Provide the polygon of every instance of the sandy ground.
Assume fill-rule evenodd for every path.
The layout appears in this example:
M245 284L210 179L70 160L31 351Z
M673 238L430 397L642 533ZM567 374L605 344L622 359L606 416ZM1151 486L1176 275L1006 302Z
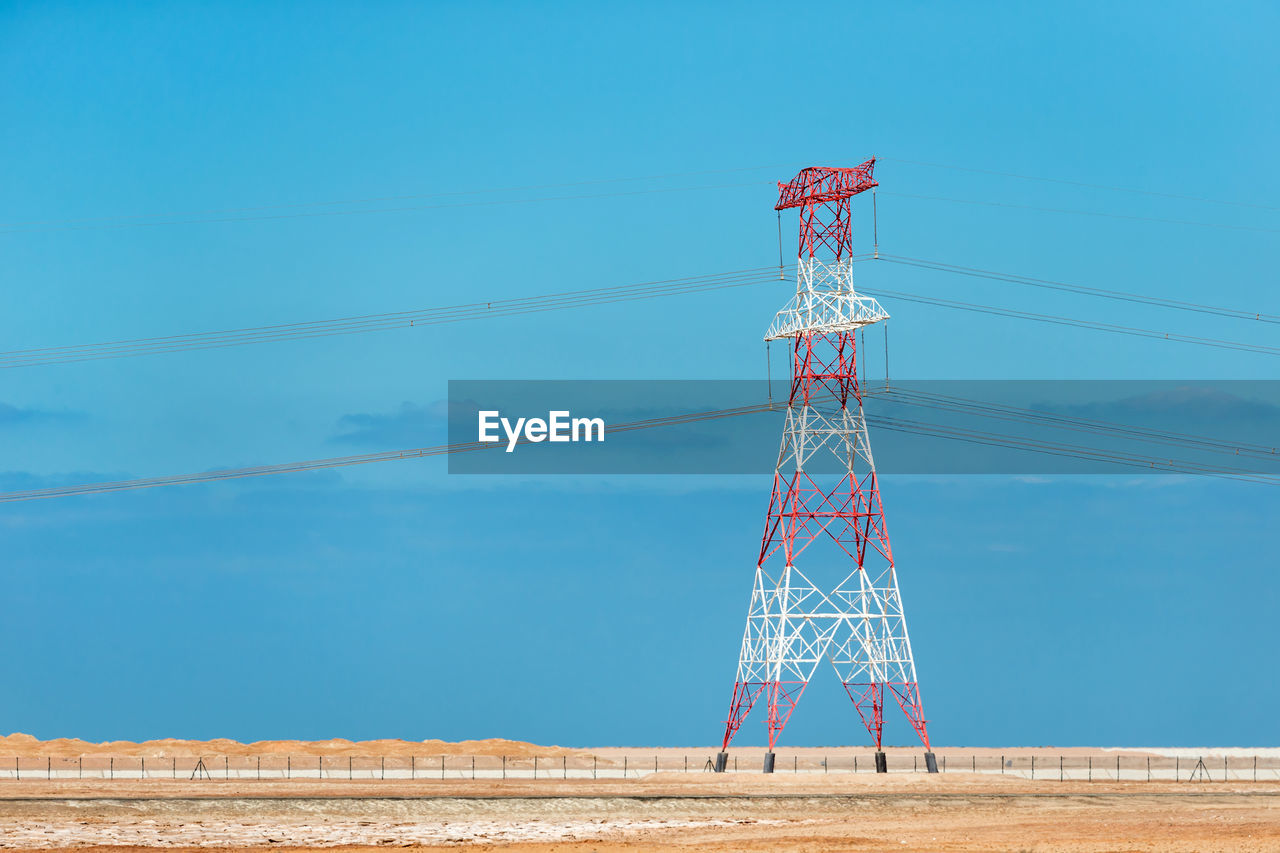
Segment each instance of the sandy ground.
M526 851L716 850L1088 851L1280 851L1280 773L1271 781L1145 781L1029 779L999 772L1001 759L1027 750L948 750L952 770L944 774L803 771L759 774L759 750L735 750L745 770L736 774L660 772L625 778L276 779L272 780L102 779L0 780L0 850L94 849L119 853L132 850L363 850L386 846ZM475 744L483 743L503 754L591 756L612 766L620 756L660 756L660 766L703 751L636 749L562 750L503 741L447 745L453 755L476 754ZM1039 749L1041 763L1093 756L1103 766L1115 752ZM322 746L289 742L288 752L301 755L346 748L369 755L369 746L326 741ZM796 764L859 755L866 750L795 750ZM1121 752L1124 761L1134 765L1168 751ZM211 744L161 742L186 754L204 752ZM889 761L903 768L918 750L894 750ZM1211 764L1227 750L1189 750ZM1275 750L1257 750L1265 765L1280 759ZM988 772L953 769L986 760ZM92 755L125 755L120 744L109 749ZM28 758L49 753L32 743ZM1243 749L1234 759L1239 763L1256 751ZM408 755L423 751L422 744L409 744ZM389 756L395 742L378 742Z

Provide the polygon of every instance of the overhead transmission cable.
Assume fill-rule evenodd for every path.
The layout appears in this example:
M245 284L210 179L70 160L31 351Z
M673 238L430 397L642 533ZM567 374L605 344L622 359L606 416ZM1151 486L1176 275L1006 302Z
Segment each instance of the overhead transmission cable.
M765 284L776 281L777 268L770 266L629 284L449 306L205 332L137 338L88 344L20 349L0 352L0 369L6 369L238 346L284 340L305 339L542 312ZM881 254L881 260L943 272L990 279L1214 315L1273 323L1280 321L1279 315L1197 304L956 265L939 261ZM1123 334L1274 355L1278 348L1227 340L1199 337L959 301L876 288L871 292L918 303ZM869 254L854 255L854 261L868 260Z
M973 167L914 160L894 157L877 157L881 161L1004 177L1063 185L1163 198L1274 211L1280 210L1279 206L1220 199L1086 182L1077 180L1037 176Z
M981 278L1116 300L1237 319L1253 320L1280 325L1280 315L1180 301L1154 296L1100 288L952 264L944 262L899 255L881 253L879 259L896 264L972 277Z
M1128 467L1280 485L1280 475L1250 469L1138 454L1112 449L1067 444L888 415L867 414L868 422L882 429L991 446L1000 446L1072 459L1106 462ZM475 441L271 465L209 471L191 474L91 483L0 493L0 503L104 493L168 486L219 482L236 479L354 466L386 461L424 458L496 448L502 445ZM926 392L909 392L918 399L939 401L941 409L976 409L988 406L1003 412L1022 412L1054 419L1078 431L1111 434L1147 442L1166 443L1176 439L1186 446L1229 452L1228 448L1246 450L1241 456L1276 459L1275 449L1205 437L1129 426L1102 421L1045 413ZM778 408L772 400L760 403L650 418L610 425L608 433L681 425L773 411ZM890 391L866 391L864 396L905 397L901 388Z

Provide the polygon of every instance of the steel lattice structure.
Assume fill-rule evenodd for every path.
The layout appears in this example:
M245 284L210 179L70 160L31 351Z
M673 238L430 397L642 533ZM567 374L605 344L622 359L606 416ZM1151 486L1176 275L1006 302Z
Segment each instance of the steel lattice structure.
M831 663L877 747L877 771L886 770L882 741L885 700L892 696L926 747L926 767L936 773L908 633L863 410L855 341L856 330L889 317L875 299L857 294L853 286L850 198L874 186L874 158L855 168L806 168L780 189L776 210L800 208L797 291L770 326L765 340L790 339L792 363L789 403L753 586L731 705L716 770L724 770L729 743L761 696L768 707L765 772L772 772L775 745L810 680L824 660ZM809 576L842 578L825 588ZM807 574L797 564L813 559L816 567Z

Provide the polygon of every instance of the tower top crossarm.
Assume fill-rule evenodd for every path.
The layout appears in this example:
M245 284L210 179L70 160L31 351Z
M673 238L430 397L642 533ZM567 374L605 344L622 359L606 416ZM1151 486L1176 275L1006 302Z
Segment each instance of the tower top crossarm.
M879 185L873 178L873 172L876 161L874 157L853 168L811 167L803 169L787 183L778 182L779 196L775 209L779 211L792 208L846 199Z

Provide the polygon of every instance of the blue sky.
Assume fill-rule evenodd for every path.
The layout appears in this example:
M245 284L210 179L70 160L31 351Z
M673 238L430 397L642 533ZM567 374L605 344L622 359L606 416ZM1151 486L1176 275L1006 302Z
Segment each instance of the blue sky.
M1189 4L808 6L802 14L765 5L439 4L88 4L0 5L0 332L8 350L394 311L716 272L775 262L774 182L809 164L850 165L878 155L880 247L897 254L1273 313L1279 186L1274 6L1245 3L1218 17ZM768 483L758 478L489 479L448 476L440 459L223 485L3 505L0 522L9 615L0 626L0 730L87 737L514 737L570 744L715 742L727 704ZM945 744L1274 744L1275 559L1264 532L1280 505L1270 488L1191 478L888 478L883 489L934 741ZM277 462L407 446L403 414L438 405L450 378L758 378L764 369L760 335L790 286L779 285L357 336L4 371L0 378L0 469L6 489ZM1276 378L1276 358L1015 321L888 300L893 375L914 378ZM859 267L859 284L1273 346L1271 327L878 264ZM839 689L823 682L804 698L784 743L861 743L865 737ZM1218 204L922 166L921 161L1243 203ZM479 190L484 193L362 205L254 208ZM855 244L869 246L867 204L855 208ZM752 719L740 737L759 742L764 723Z

